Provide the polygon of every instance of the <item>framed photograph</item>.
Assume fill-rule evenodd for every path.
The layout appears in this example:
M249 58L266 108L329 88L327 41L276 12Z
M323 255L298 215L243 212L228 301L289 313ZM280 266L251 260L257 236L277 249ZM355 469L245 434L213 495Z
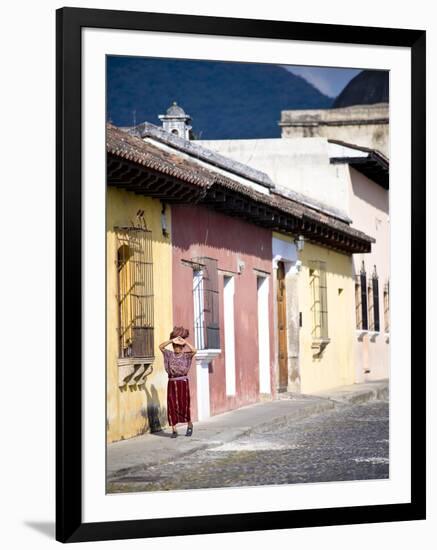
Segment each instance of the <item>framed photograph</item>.
M120 539L425 519L425 231L425 31L415 30L88 9L62 8L57 13L57 256L56 539L62 542Z

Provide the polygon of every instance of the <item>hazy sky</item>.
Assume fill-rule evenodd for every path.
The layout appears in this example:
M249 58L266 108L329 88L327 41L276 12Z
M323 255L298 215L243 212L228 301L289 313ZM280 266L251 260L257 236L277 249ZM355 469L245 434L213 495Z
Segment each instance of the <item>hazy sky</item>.
M343 89L349 81L361 71L361 69L326 68L322 67L292 66L288 65L286 68L295 74L303 77L322 92L330 97L336 97Z

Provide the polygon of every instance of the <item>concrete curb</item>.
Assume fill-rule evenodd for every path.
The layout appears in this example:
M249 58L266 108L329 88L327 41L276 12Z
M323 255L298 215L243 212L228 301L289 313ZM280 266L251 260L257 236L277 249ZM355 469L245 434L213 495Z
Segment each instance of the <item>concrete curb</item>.
M297 421L335 408L335 403L331 401L319 399L308 403L299 403L300 406L296 408L296 410L287 414L276 417L267 421L258 423L258 424L250 427L244 435L254 432L260 432L265 433L272 429L272 425L275 429L287 426Z
M325 397L337 403L350 404L362 404L369 401L376 400L388 400L389 396L389 384L388 380L381 380L383 381L371 382L361 385L363 387L357 388L358 385L345 386L329 392L322 392L316 395L319 397Z

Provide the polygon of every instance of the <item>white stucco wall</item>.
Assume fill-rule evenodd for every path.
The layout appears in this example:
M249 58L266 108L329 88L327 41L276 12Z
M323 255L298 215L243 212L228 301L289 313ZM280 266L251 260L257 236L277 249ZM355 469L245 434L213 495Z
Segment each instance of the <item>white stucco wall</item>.
M286 139L270 139L224 140L199 141L200 144L233 159L253 167L268 174L275 184L305 195L317 201L334 207L346 213L349 207L347 182L341 177L337 166L329 164L329 144L325 138L308 138Z

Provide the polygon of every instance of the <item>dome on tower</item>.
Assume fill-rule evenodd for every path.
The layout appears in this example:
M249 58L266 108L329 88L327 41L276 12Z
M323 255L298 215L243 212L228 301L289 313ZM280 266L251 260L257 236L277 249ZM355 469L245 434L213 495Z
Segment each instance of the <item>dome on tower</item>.
M191 117L174 101L172 105L167 110L165 115L158 115L158 117L162 122L163 129L175 136L190 140L190 132L192 128L189 124L191 121Z
M357 105L369 105L379 103L389 103L389 75L388 71L378 70L363 70L350 81L335 100L332 107L335 108L347 107Z
M167 116L178 117L185 117L187 116L184 110L179 106L178 106L176 101L174 101L172 105L168 108L166 112Z

